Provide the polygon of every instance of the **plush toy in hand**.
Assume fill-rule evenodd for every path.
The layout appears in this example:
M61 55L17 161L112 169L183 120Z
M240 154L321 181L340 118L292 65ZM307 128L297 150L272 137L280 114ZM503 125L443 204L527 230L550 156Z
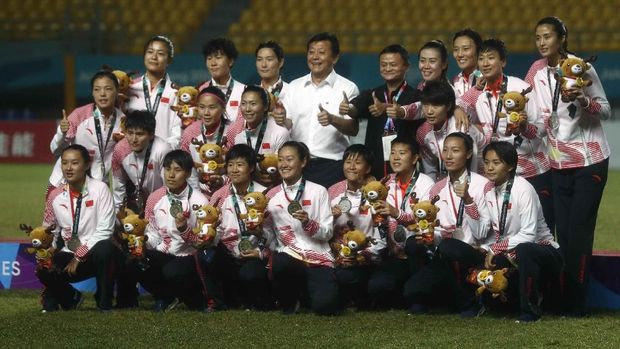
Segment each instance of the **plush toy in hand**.
M586 59L585 60L577 57L570 57L560 60L560 71L556 78L559 76L559 80L561 84L562 97L562 101L566 103L576 100L574 96L569 96L567 90L573 88L581 88L592 85L592 81L583 78L587 70L591 69L591 64L589 63L596 61L596 56L591 57Z
M120 220L123 226L122 238L126 243L131 256L140 259L144 257L145 248L144 246L148 238L145 234L145 232L148 222L142 217L128 209L125 209L126 213L125 217Z
M258 154L258 161L259 177L261 184L268 186L274 183L278 183L280 180L279 174L277 170L278 156L274 153L268 154Z
M383 222L385 218L376 212L380 200L381 201L385 201L388 194L388 190L383 181L371 181L362 187L362 192L363 196L367 203L362 208L363 211L370 209L373 219L375 226L377 226Z
M220 214L219 210L215 207L211 205L206 204L201 206L197 205L193 205L192 208L195 212L197 220L197 226L192 230L198 237L199 241L198 245L203 246L211 242L215 239L216 235L216 230Z
M269 200L264 193L260 192L252 192L246 194L243 199L247 210L247 213L239 215L243 221L248 231L259 231L264 221L266 210Z
M476 291L476 295L479 296L486 290L490 292L494 298L499 297L502 302L506 302L507 300L505 292L508 286L508 268L498 269L493 271L485 269L472 269L468 278L469 282L475 285L479 285L479 287Z
M177 96L177 101L176 105L169 107L178 114L176 115L181 118L182 122L182 128L185 128L193 123L197 118L197 113L196 108L197 98L199 91L195 87L191 86L184 86L179 89L176 94Z
M32 228L33 227L25 224L20 224L20 229L28 234L31 241L32 247L27 248L26 252L30 254L35 254L35 257L37 269L50 269L52 266L52 258L55 250L52 246L54 238L53 232L57 226L53 225L47 228L42 227Z
M498 115L502 118L507 117L508 121L506 127L505 135L508 136L514 135L516 136L520 135L521 130L520 130L522 123L527 120L527 116L525 112L526 105L529 99L525 95L532 91L532 87L529 87L521 92L511 91L503 95L502 99L504 108L507 113L501 113Z
M435 196L430 200L418 201L415 197L415 192L412 196L413 200L413 204L411 206L416 221L407 227L408 230L414 232L415 236L419 238L420 243L427 245L432 245L434 242L434 228L440 224L437 218L437 213L441 209L434 204L439 200L439 196Z
M212 175L221 176L224 168L224 151L219 145L212 143L205 143L194 138L191 143L195 145L201 159L202 163L195 163L195 166L200 176L200 182L209 184ZM210 184L217 187L221 186L221 183L218 185L214 183L210 183Z
M343 235L342 240L339 251L339 256L356 260L360 264L367 262L366 257L359 253L366 248L371 241L361 230L355 229L347 232Z

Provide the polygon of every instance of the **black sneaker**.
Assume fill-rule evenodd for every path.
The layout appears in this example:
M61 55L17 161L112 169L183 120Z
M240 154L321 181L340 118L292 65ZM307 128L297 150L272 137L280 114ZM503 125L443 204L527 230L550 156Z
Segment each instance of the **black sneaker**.
M423 315L428 313L428 308L425 306L421 304L412 304L408 311L408 315Z
M516 323L527 323L536 322L540 320L540 316L531 314L529 313L522 313L519 318L520 319L516 320Z
M163 299L156 300L155 305L153 309L154 312L163 313L173 310L179 303L179 301L176 297L171 300L161 300Z
M80 307L84 300L83 294L80 291L76 290L72 298L68 304L64 305L61 306L63 310L67 311L68 310L75 310L79 308Z
M478 317L483 315L486 311L486 309L483 304L479 303L477 303L465 310L460 313L461 318L466 319L470 319Z

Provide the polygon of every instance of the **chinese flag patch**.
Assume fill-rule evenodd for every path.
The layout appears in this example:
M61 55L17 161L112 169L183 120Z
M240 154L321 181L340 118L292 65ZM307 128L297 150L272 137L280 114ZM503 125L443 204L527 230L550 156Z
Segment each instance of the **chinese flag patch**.
M311 200L302 200L302 204L303 206L307 206L311 205Z
M270 149L270 143L262 143L262 149Z
M239 105L239 101L235 100L231 101L230 102L230 106L233 107L237 107Z
M147 165L147 169L152 170L154 166L152 165L154 164L150 163Z
M92 207L94 203L94 201L93 200L89 200L85 202L85 206L88 207Z
M167 97L162 97L160 101L162 102L160 103L169 103L169 98Z

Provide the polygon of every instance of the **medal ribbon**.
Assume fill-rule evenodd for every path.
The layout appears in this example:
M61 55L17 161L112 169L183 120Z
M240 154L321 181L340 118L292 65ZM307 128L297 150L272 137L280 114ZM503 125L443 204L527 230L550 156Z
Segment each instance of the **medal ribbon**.
M103 115L97 107L93 112L94 116L95 127L97 140L101 158L101 163L102 175L105 179L105 153L104 153L107 148L110 139L115 125L116 117L116 110L114 111L108 131L105 143L103 143L102 131L101 128L100 119Z
M404 211L408 200L407 200L409 196L410 196L417 181L419 176L419 171L418 171L414 169L414 171L404 194L402 200L400 207L401 211ZM395 185L395 194L394 196L397 203L398 200L398 189Z
M220 124L216 138L215 144L219 145L217 146L222 146L221 142L223 137L224 132L225 124L224 120L220 120ZM204 124L202 124L202 131L203 141L204 143L208 143L208 139L207 132L206 128Z
M384 127L384 131L387 135L391 132L395 132L395 126L393 120L389 117L388 116ZM405 80L396 94L394 98L397 102L398 101L403 92L406 88L407 87L407 83ZM386 87L386 91L384 91L384 96L386 105L387 104L391 102L391 101L388 94L387 85Z
M81 212L81 206L83 197L82 193L79 194L76 201L75 208L74 210L73 201L73 197L71 194L70 188L69 190L71 207L72 209L73 219L71 239L78 238L78 233L80 216Z
M503 200L501 212L499 219L499 236L502 237L505 232L505 229L507 217L507 213L511 194L511 190L513 185L514 180L514 176L511 176L507 183L505 191L503 195Z
M290 200L286 192L286 190L284 186L284 183L282 183L282 187L285 197L290 204L292 201L299 202L304 191L306 182L305 178L302 178L298 190L294 199L295 200Z
M464 214L465 203L463 199L461 199L459 206L458 213L455 206L455 204L453 194L452 195L453 188L450 188L449 192L453 208L456 218L456 226L457 228L462 227L463 218ZM467 172L467 183L470 183L470 173L468 169Z
M493 128L493 135L497 132L500 117L498 116L501 112L503 104L502 98L507 91L507 84L508 80L506 76L503 74L500 92L497 98L497 104L494 115L495 115L494 119ZM493 116L493 111L491 105L492 105L491 100L491 95L493 94L487 91L487 97L491 113Z
M242 237L246 237L250 235L247 231L246 225L243 221L240 216L241 214L239 203L237 199L237 194L235 191L234 186L232 183L230 186L230 195L231 193L234 209L235 209L236 217ZM247 192L250 193L254 191L253 188L253 182L250 182L250 184ZM246 210L247 212L247 208L246 206Z
M138 179L136 187L136 198L139 202L138 203L139 210L142 211L144 206L142 201L143 199L141 193L142 187L145 179L151 152L152 149L153 141L151 141L148 146L145 155L145 157L142 170L141 175Z
M267 125L267 116L265 115L264 114L263 118L254 148L254 152L258 155L265 133ZM251 139L251 134L250 136L251 131L246 128L245 131L247 145L252 148Z
M153 105L151 105L150 94L146 79L146 74L143 77L143 90L145 98L145 102L148 113L149 112L155 117L165 86L166 82L166 76L158 83L158 91L156 95L155 101Z

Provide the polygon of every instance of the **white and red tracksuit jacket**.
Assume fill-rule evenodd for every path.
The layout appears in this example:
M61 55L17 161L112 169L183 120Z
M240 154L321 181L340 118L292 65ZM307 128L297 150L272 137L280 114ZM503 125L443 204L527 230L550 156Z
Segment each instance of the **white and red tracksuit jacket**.
M185 151L191 154L192 158L195 163L202 163L198 150L199 147L191 143L194 139L206 143L215 144L219 133L220 124L212 134L207 134L203 133L203 122L194 122L184 130L180 144L180 149ZM199 176L198 171L194 168L188 182L194 189L202 191L208 198L216 191L207 184L199 183ZM224 148L225 144L224 141L234 136L231 132L231 123L223 119L219 122L224 122L224 129L220 146Z
M560 247L554 240L545 221L537 193L531 184L524 178L516 176L513 183L508 206L504 233L500 237L499 224L507 182L486 192L485 196L491 218L493 233L482 247L491 251L494 255L512 252L518 244L527 242L551 245L556 248Z
M487 241L490 231L490 215L486 201L486 192L492 190L493 184L484 177L472 171L468 192L473 199L473 203L464 206L462 228L463 234L462 241L473 246L478 246ZM440 222L440 226L435 228L435 243L438 244L442 238L451 238L456 229L457 215L461 200L454 192L453 185L450 181L450 177L446 177L433 186L425 200L429 200L436 195L440 196L435 205L440 209L437 216ZM466 171L458 180L464 182L468 176Z
M210 204L218 208L220 212L220 222L217 228L217 238L227 249L234 258L241 259L241 255L239 250L238 245L241 240L241 232L235 209L231 192L232 182L225 185L214 193L210 200ZM273 241L266 241L264 250L258 248L258 237L250 234L249 238L253 245L257 246L255 249L259 251L261 259L269 259L271 253L269 247ZM243 195L236 194L240 212L242 214L247 214L247 208L243 199ZM257 182L252 182L252 192L263 192L266 188Z
M610 118L611 108L600 80L594 67L586 71L584 78L592 81L592 85L584 88L584 93L587 97L588 103L584 108L578 101L567 103L563 102L560 97L557 108L559 127L553 128L551 118L553 94L557 82L554 76L559 67L549 67L545 58L535 62L530 69L527 79L532 82L547 132L548 155L551 167L555 169L566 169L583 167L602 162L610 156L611 151L600 121Z
M177 95L177 89L173 88L173 83L166 73L166 81L155 116L156 124L155 135L163 139L170 145L172 149L178 149L181 135L181 119L170 107L176 105ZM127 92L129 99L126 104L127 111L140 110L147 110L143 85L143 79L147 79L146 80L152 107L154 107L159 85L162 81L160 80L155 87L151 86L150 80L144 76L133 79Z
M535 90L526 95L529 100L525 109L528 118L526 130L521 135L523 142L517 149L518 156L517 175L529 178L547 172L550 168L549 161L544 143L545 131ZM506 136L505 133L508 122L507 116L499 119L497 130L493 135L493 128L499 95L499 91L489 91L486 86L484 90L471 89L457 100L457 104L467 112L475 111L487 138L487 144L493 139L514 143L515 135ZM506 92L520 92L528 88L528 84L516 77L507 76L508 80L506 88ZM502 112L506 112L502 106Z
M106 144L109 127L112 127L112 133L102 156L99 146L95 125L95 104L91 103L74 109L67 118L69 122L69 130L63 135L58 125L56 133L50 144L51 153L58 154L65 147L71 144L79 144L85 147L88 151L92 159L91 166L91 177L106 182L107 182L112 160L112 154L116 143L113 134L121 132L121 119L125 116L120 109L115 109L116 118L113 125L109 125L112 121L112 115L106 124L100 113L97 112L101 127L101 134L103 143ZM60 164L61 160L59 157L56 162L49 180L50 184L56 187L63 183L63 176ZM102 173L101 167L102 161L105 166L105 173Z
M305 190L299 201L304 211L308 213L309 221L304 227L301 222L290 215L287 210L290 200L294 199L302 179L290 186L283 184L277 186L270 190L267 195L270 199L268 207L269 215L265 223L264 228L266 234L272 234L277 242L276 251L287 254L308 264L333 267L334 258L328 243L333 234L333 218L330 206L327 190L322 186L306 180Z
M107 185L101 181L87 177L82 192L82 199L77 233L82 245L76 250L75 255L80 258L84 257L97 242L110 238L113 232L115 219L112 195ZM56 227L54 233L65 241L65 246L61 251L72 253L66 245L72 236L74 216L76 210L77 196L71 196L68 184L56 188L49 194L43 217L43 226L48 227L55 223Z
M440 173L440 162L442 154L443 144L446 137L453 132L464 132L456 128L456 122L454 117L449 117L440 130L435 131L432 124L426 122L419 127L416 133L416 139L420 147L420 155L423 167L423 172L436 181L443 179L448 173ZM473 125L465 132L470 135L474 141L474 147L471 167L478 172L481 172L482 163L481 158L482 150L487 140L483 132Z
M404 210L400 209L406 192L402 190L395 174L391 174L389 179L386 183L388 190L388 194L386 202L399 210L399 216L395 219L391 217L387 217L388 225L387 244L390 254L397 258L406 259L405 248L406 240L401 242L397 242L394 237L398 225L402 225L406 231L406 239L414 234L405 228L415 222L412 207L411 209L413 193L418 200L426 196L435 183L431 178L423 173L420 173L418 178L412 189L412 193L406 198L407 202L404 207Z
M146 152L146 147L142 152L138 153L133 152L127 140L123 138L116 146L112 158L113 190L115 207L118 210L127 196L126 191L126 184L131 182L135 188L142 175ZM172 150L169 144L159 137L155 136L152 147L142 188L145 195L144 200L146 200L151 193L163 186L163 160L166 154Z
M369 257L371 262L376 263L380 262L381 258L381 253L386 247L386 239L381 237L379 230L374 225L370 210L360 210L360 203L362 203L362 194L361 190L352 191L347 189L347 180L343 180L333 185L328 189L328 193L330 202L330 208L338 205L342 198L346 195L347 199L351 202L351 210L347 213L343 213L334 219L334 241L338 242L342 239L343 229L349 229L348 221L351 221L355 228L365 233L368 238L373 239L374 242L369 244L364 250L357 252L365 254Z
M190 186L188 184L185 189L179 194L174 194L170 193L173 199L180 200L184 211L189 213L186 230L182 232L178 230L174 219L170 213L170 202L168 198L169 192L165 186L158 189L150 195L146 203L145 214L145 218L148 222L146 233L148 237L147 244L147 248L176 256L185 256L193 254L196 250L193 245L198 241L198 235L191 230L197 226L197 221L194 208L208 203L207 198L199 191L193 190L190 198L188 199L189 190Z

